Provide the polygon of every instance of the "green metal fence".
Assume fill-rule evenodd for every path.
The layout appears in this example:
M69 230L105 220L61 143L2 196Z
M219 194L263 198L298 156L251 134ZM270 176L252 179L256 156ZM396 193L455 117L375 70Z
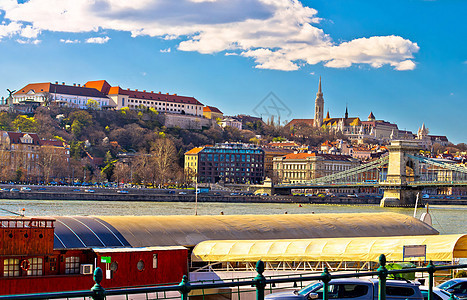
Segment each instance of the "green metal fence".
M128 300L128 295L145 294L147 299L149 299L148 294L155 293L178 292L180 296L181 300L188 300L189 293L196 290L201 290L204 297L204 290L208 289L229 288L236 288L240 293L240 287L254 287L256 291L256 300L264 300L265 288L267 284L291 283L295 286L297 282L310 281L317 281L319 280L323 282L323 300L328 300L329 283L331 279L359 277L378 276L379 280L378 298L381 300L386 300L386 279L389 274L396 274L418 272L427 272L429 276L428 285L428 300L434 300L433 294L434 272L442 270L449 270L467 268L467 264L457 265L435 266L431 261L427 267L412 268L395 270L387 270L386 265L386 257L382 254L379 259L380 267L375 271L341 274L329 274L327 267L321 275L273 278L267 279L263 276L264 268L264 264L261 260L257 262L256 266L257 276L251 280L245 279L236 281L205 283L189 282L185 274L178 285L171 285L118 289L106 290L99 284L103 278L103 273L100 268L96 268L94 275L95 284L90 290L84 291L78 291L47 293L16 295L0 296L0 300L5 299L21 299L36 300L72 298L78 298L98 300L104 300L108 296L126 295Z

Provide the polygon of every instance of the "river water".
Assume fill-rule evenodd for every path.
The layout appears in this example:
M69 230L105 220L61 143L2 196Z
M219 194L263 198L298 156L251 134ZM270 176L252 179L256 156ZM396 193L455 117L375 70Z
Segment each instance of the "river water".
M171 202L136 202L114 201L60 201L52 200L48 201L40 200L0 200L0 216L13 216L5 210L19 213L24 207L26 216L51 216L90 215L189 215L195 213L195 203ZM376 205L333 205L311 204L296 204L222 203L198 203L196 208L198 215L215 215L223 213L227 215L240 214L304 214L313 213L317 214L324 213L346 213L392 212L413 216L414 208L382 208ZM433 220L433 227L443 234L467 234L467 206L448 206L432 205L429 210ZM417 218L427 210L420 207L417 211Z

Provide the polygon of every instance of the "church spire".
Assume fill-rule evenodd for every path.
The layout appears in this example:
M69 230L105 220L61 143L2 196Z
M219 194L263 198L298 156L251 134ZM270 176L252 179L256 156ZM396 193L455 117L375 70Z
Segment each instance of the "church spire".
M327 112L326 119L330 119L330 115L329 110Z
M346 104L345 118L346 119L348 119L348 109Z
M319 80L319 84L318 93L316 94L315 105L314 123L314 127L321 127L323 122L324 108L324 102L321 84L321 76Z

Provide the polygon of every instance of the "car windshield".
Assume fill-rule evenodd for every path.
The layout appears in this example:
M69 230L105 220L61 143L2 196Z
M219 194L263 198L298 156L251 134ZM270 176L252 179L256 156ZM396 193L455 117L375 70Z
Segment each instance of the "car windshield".
M454 285L458 283L457 281L453 280L449 280L438 286L441 289L447 289Z
M311 292L317 290L322 287L322 283L318 282L319 283L313 283L305 287L299 291L298 290L298 294L302 295L306 295Z

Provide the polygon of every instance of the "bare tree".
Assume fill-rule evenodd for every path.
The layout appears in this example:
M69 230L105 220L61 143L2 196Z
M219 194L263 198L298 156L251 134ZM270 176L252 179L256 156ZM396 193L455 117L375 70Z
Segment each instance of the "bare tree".
M179 168L176 162L177 160L177 151L173 142L168 138L158 138L152 145L151 150L151 154L154 166L156 177L156 182L159 184L164 184L168 183L173 179Z

